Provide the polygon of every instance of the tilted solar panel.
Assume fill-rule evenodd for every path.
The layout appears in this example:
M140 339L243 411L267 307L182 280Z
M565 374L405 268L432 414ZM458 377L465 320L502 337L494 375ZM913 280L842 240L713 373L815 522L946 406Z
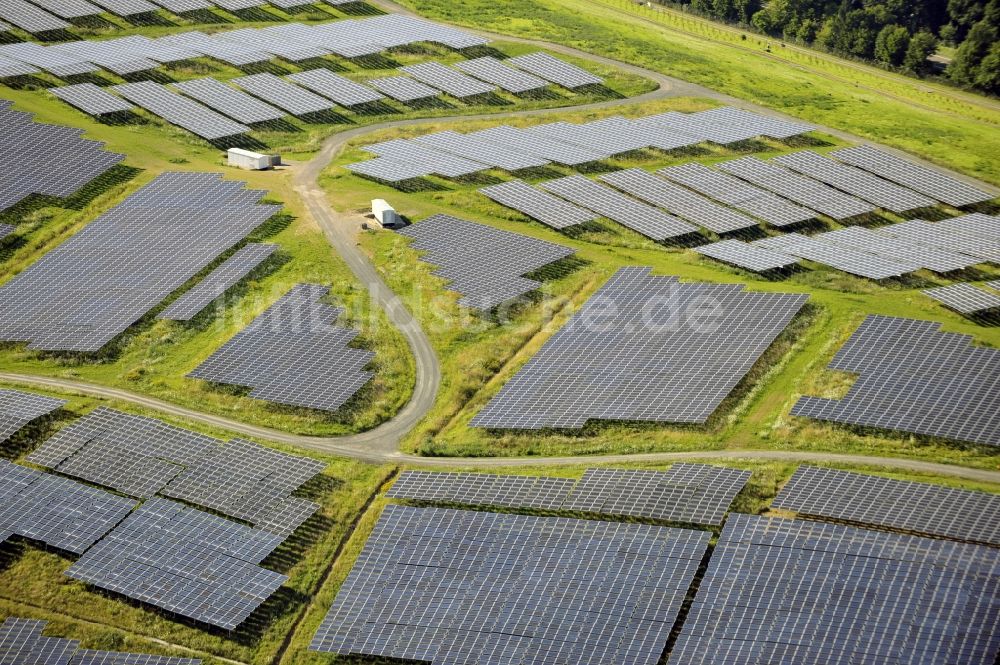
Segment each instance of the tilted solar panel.
M669 665L694 665L780 663L846 665L850 663L919 664L993 662L1000 651L1000 578L994 548L821 523L733 514L729 517L668 661Z
M542 284L522 276L573 254L573 249L545 241L444 215L435 215L420 222L401 229L399 233L413 239L411 248L426 253L421 259L439 267L434 274L449 281L448 289L462 294L459 304L483 311L488 311L512 299L538 289Z
M178 82L173 85L186 95L242 123L261 123L280 119L286 115L283 111L212 78L203 78Z
M838 520L948 538L961 541L1000 545L1000 495L951 488L927 483L899 480L852 472L811 466L800 466L772 503L772 508L794 512L805 516Z
M330 653L361 654L435 663L520 663L593 665L613 663L655 665L660 658L684 598L708 544L709 532L643 525L389 505L385 510L312 642L311 650Z
M143 81L114 86L114 90L130 101L171 123L183 128L207 140L213 140L243 134L251 131L248 126L234 121L194 101L172 92L163 86L150 81Z
M781 252L732 239L728 239L694 248L695 252L736 266L757 272L764 272L791 267L799 263L797 258Z
M681 283L674 277L651 277L649 268L631 267L619 270L546 344L471 421L472 427L521 429L580 428L589 420L607 420L702 423L707 420L803 306L808 295L746 292L740 284ZM691 313L709 307L713 313L711 325L699 325Z
M52 413L66 404L66 401L26 392L11 390L0 389L0 443L5 441L32 421Z
M1000 375L1000 350L972 345L971 336L940 332L940 323L902 318L871 315L867 318L831 362L830 368L860 375L845 397L839 400L805 396L792 409L791 414L822 420L908 432L991 445L1000 445L1000 391L996 391L996 377Z
M575 205L548 193L539 190L520 180L516 180L486 187L478 191L500 204L516 210L555 229L567 228L592 221L598 218L597 214Z
M985 312L994 309L1000 308L1000 296L966 283L958 283L946 286L923 290L923 293L953 310L963 314L975 314Z
M359 331L332 325L344 310L321 303L321 299L329 293L329 287L313 284L299 284L294 287L247 327L227 342L187 376L213 382L251 387L250 397L288 405L335 412L372 378L373 373L364 369L375 355L371 352L348 347Z
M133 106L120 98L113 95L92 83L87 82L78 84L48 89L53 95L86 113L96 116L114 113L126 113L132 110Z
M588 85L599 85L603 83L603 79L581 68L554 57L544 52L537 52L515 57L507 59L508 63L525 71L567 88L571 89Z

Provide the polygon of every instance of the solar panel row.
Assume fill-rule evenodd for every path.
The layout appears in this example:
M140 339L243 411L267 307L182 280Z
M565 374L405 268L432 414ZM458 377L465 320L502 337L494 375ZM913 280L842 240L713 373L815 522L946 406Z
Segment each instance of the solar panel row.
M1000 545L1000 495L957 489L926 483L899 480L864 474L810 466L800 466L772 503L773 508L795 512L804 516L826 518L949 538L961 541Z
M31 422L55 411L64 405L67 401L19 391L0 389L0 444L5 441Z
M1000 581L995 548L872 531L847 526L734 514L729 517L667 663L671 665L786 663L822 663L826 665L857 663L888 664L993 663L1000 651Z
M4 210L20 202L32 194L60 197L68 197L122 160L125 155L104 151L102 143L81 138L81 130L62 126L34 123L30 114L13 111L12 102L0 100L0 127L6 138L0 145L0 158L7 164L16 164L18 168L9 170L0 182L0 210Z
M78 84L54 88L49 90L53 95L71 105L88 114L95 116L117 113L126 113L132 111L132 105L92 83L87 82Z
M0 18L27 32L37 34L70 28L71 24L44 10L23 0L5 0L0 5Z
M0 287L0 340L29 342L32 349L92 352L102 348L222 253L232 247L276 212L278 206L257 204L264 192L244 189L244 182L222 180L218 173L163 173Z
M962 314L978 314L1000 308L1000 295L995 294L966 283L959 283L951 285L924 290L924 294L952 309Z
M763 273L792 267L798 263L798 259L785 253L732 239L728 239L700 246L693 249L698 253L754 272Z
M315 504L292 496L293 492L325 467L322 463L306 458L278 452L241 440L225 442L150 418L130 415L100 406L83 418L63 429L27 457L28 461L139 498L147 498L158 494L184 500L248 522L258 528L285 536L290 535L319 507Z
M996 391L996 377L1000 375L1000 350L973 345L972 336L941 332L939 323L909 319L872 315L867 318L830 363L830 368L860 375L845 397L837 400L803 396L792 409L791 414L829 421L908 432L991 445L1000 445L1000 391Z
M281 119L285 115L283 111L212 78L203 78L175 83L176 88L186 95L241 123L253 124Z
M412 239L411 248L426 253L421 259L437 266L436 275L449 281L448 289L461 294L460 304L484 312L539 288L541 283L523 276L573 254L573 249L545 241L444 215L435 215L413 225L401 229L399 233Z
M597 214L545 192L539 190L520 180L514 180L483 188L478 191L500 204L518 211L554 229L563 229L593 221L598 218Z
M187 376L213 382L251 387L250 397L283 404L335 412L372 378L373 373L364 369L373 359L374 353L347 346L357 335L359 331L332 325L344 310L321 303L321 299L328 295L329 287L313 284L298 284Z
M209 305L267 260L279 247L275 244L256 244L252 243L241 248L196 285L172 303L158 315L159 319L182 321L188 321L192 319Z
M128 100L171 123L183 128L207 140L214 140L243 134L251 131L248 126L234 121L192 100L172 92L164 86L150 81L117 85L112 88Z
M709 532L640 525L389 505L384 512L311 644L311 650L343 654L362 654L450 665L473 662L500 663L655 665L658 661L708 543Z
M6 665L200 665L201 659L178 658L145 654L79 649L80 641L50 637L45 637L41 634L49 622L21 618L10 616L0 626L0 655Z
M403 473L387 494L388 498L500 507L572 511L714 525L720 524L733 500L749 479L751 472L699 464L680 463L672 466L667 472L602 469L588 469L582 479L464 473L448 473L409 471Z
M472 427L527 429L582 427L589 419L704 423L804 305L807 295L745 292L740 284L681 283L674 277L651 277L649 268L632 267L619 270L542 348L471 421Z
M134 511L115 529L87 552L65 572L67 576L198 621L230 630L235 629L284 583L286 576L261 568L258 564L282 542L283 537L249 527L160 498L152 498Z
M851 274L875 280L880 280L897 277L919 270L921 266L916 261L910 260L902 261L890 259L845 245L827 242L816 237L810 237L795 233L789 233L782 236L771 237L751 242L752 246L764 248L830 266Z
M52 547L78 554L83 553L128 515L137 502L66 479L23 467L4 460L0 461L0 542L14 535L42 542Z

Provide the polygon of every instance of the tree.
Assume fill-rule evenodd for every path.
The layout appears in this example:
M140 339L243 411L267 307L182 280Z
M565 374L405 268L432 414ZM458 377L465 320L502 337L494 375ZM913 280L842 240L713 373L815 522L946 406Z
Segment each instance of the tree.
M894 66L898 66L902 64L905 57L911 40L909 31L901 25L887 25L877 34L875 45L875 56L880 62Z
M990 93L996 94L1000 94L1000 42L996 42L992 44L987 55L980 63L973 82L976 87Z
M984 20L975 24L969 32L966 38L959 47L947 71L948 75L954 82L969 86L974 85L980 65L990 52L992 45L997 41L998 35L997 29Z
M930 64L928 58L936 52L938 47L938 40L930 33L926 31L920 31L911 38L902 63L903 67L908 70L919 76L925 75L930 69Z

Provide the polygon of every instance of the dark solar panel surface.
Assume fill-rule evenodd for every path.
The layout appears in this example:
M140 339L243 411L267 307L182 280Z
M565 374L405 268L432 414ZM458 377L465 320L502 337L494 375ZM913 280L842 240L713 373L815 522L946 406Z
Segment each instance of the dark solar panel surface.
M773 508L792 511L804 516L825 518L943 537L961 541L1000 545L1000 495L985 492L956 489L927 483L899 480L840 470L801 465L771 504Z
M792 409L792 414L830 421L888 429L991 445L1000 445L1000 391L997 387L1000 374L1000 350L974 345L972 336L941 332L939 323L911 319L870 315L831 361L829 368L861 375L844 398L838 400L807 396L801 398Z
M251 387L251 397L288 405L331 411L336 411L372 378L373 373L364 369L374 356L372 352L347 346L357 335L359 331L332 325L344 310L319 302L329 293L329 287L313 284L298 284L243 330L214 353L188 376L209 381Z
M0 389L0 443L5 441L29 423L37 419L49 414L65 405L67 401L34 394L13 390Z
M573 249L545 241L444 215L436 215L402 229L398 232L412 239L412 248L423 253L422 260L437 266L436 275L449 281L448 289L461 294L460 305L484 311L488 311L512 299L538 289L542 283L522 276L573 254Z
M471 421L472 427L530 429L553 427L581 428L589 419L666 422L705 422L798 312L808 295L746 292L740 284L681 283L674 277L650 276L650 268L630 267L619 270L547 343ZM712 325L701 326L687 315L693 302L712 309Z
M198 621L231 630L243 623L260 605L284 583L286 576L261 568L258 564L282 542L283 537L249 527L160 498L152 498L145 503L66 571L67 576Z
M729 517L669 659L669 665L697 665L783 663L799 665L940 665L944 663L993 663L1000 650L1000 571L997 549L831 524L734 514Z
M264 192L244 189L244 182L222 180L218 173L164 173L94 221L6 283L0 290L0 340L29 342L29 349L98 351L215 259L272 216L278 206L257 204Z
M122 160L125 155L104 151L102 143L81 138L81 130L73 128L32 122L30 114L13 111L11 102L0 101L0 127L6 138L0 145L0 159L6 164L17 165L17 169L9 169L0 181L0 210L7 209L33 194L61 197L69 196Z
M74 481L23 467L0 459L0 541L14 534L44 543L52 547L80 555L124 519L135 506L136 502Z
M215 300L221 296L259 266L277 250L279 246L275 244L260 244L252 243L243 247L216 268L195 286L169 305L157 318L180 321L189 321Z
M322 652L390 657L447 665L474 662L499 663L656 665L661 655L685 595L707 547L709 532L641 525L390 505L386 509L313 640L311 649Z

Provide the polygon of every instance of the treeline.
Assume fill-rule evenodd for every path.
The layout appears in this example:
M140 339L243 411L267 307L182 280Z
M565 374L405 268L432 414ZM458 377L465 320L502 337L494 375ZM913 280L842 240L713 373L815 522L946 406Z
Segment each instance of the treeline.
M1000 95L1000 0L679 0L670 4L680 4L699 14L725 22L752 26L763 33L786 40L815 46L834 53L874 62L919 76L928 75L933 68L927 57L936 53L940 44L956 48L951 62L945 69L944 76L958 85Z

